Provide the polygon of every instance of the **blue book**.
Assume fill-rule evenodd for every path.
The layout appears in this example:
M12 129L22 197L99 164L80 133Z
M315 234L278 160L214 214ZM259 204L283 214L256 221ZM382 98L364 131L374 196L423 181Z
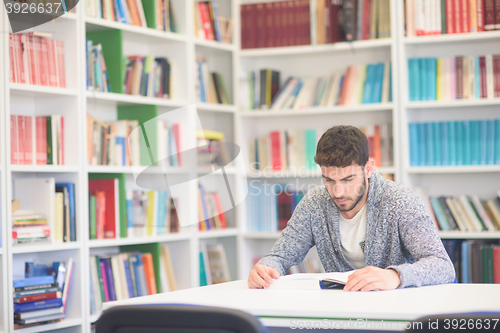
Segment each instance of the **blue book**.
M207 102L206 97L205 89L204 85L203 74L203 61L197 61L198 69L198 75L200 94L200 98L201 102Z
M471 122L469 121L463 121L463 140L462 138L463 144L463 165L471 165L472 163L472 141Z
M108 296L110 301L112 301L117 300L114 285L114 280L112 272L111 262L111 258L107 257L100 257L99 259L103 265L104 266L105 276L104 278L106 279L108 290Z
M475 74L475 95L476 99L480 99L481 98L480 83L481 78L480 73L480 67L479 60L479 56L475 56L474 58Z
M478 164L482 165L486 165L487 163L487 155L488 127L488 121L486 120L483 120L479 121L480 130L479 135L479 146L480 148L479 153L479 159Z
M389 67L390 65L389 72L389 102L392 102L392 62L389 62Z
M419 150L420 144L419 136L418 125L417 123L410 123L409 126L409 140L410 146L409 144L410 150L410 166L419 166L420 164L420 154Z
M464 126L462 121L454 121L456 137L455 143L456 141L456 165L464 165L464 140Z
M417 84L419 83L415 80L419 78L415 76L415 64L416 62L418 67L418 60L414 58L409 58L408 61L408 83L409 91L408 93L409 97L409 101L416 101L417 99L416 94L415 96L416 91L416 87L415 86L417 82Z
M51 299L33 302L21 303L14 303L14 313L20 313L39 310L54 308L61 307L63 306L63 303L62 298L53 298L55 299Z
M469 261L468 254L469 242L467 241L463 241L461 245L462 249L461 248L462 262L462 283L469 283Z
M366 76L363 89L363 93L362 102L363 104L370 103L370 99L372 88L372 78L374 70L375 65L371 64L368 64Z
M433 57L429 58L428 59L428 72L429 70L428 79L428 100L434 101L437 100L437 58Z
M495 121L493 120L487 120L487 145L486 160L486 164L492 165L495 161Z
M55 277L51 275L46 275L48 276L42 276L27 278L21 279L17 279L13 280L13 286L14 288L27 287L41 285L51 284L55 283Z
M429 122L424 124L426 129L427 147L427 152L426 150L427 155L426 160L426 165L430 166L434 166L435 165L434 152L434 144L435 140L434 135L434 127L432 122Z
M495 164L500 164L500 119L496 119L495 122Z
M473 165L477 165L479 164L480 154L480 121L476 120L471 120L470 122L471 136L470 141L471 139L471 164Z
M428 63L426 58L419 58L420 77L419 100L423 101L427 100L428 76Z
M211 8L213 12L213 23L216 37L217 41L222 42L222 37L220 29L219 20L218 7L217 3L213 0L211 0L210 4L212 8Z
M426 124L424 123L419 123L418 125L419 133L419 137L421 140L419 143L419 148L420 156L419 160L421 166L427 165L427 144L428 138L426 134Z
M147 290L145 293L144 289L143 284L145 284L145 281L143 281L143 277L144 271L142 263L142 258L140 252L135 252L137 253L130 253L129 256L129 262L131 263L132 269L132 273L134 274L135 278L135 283L134 287L135 289L135 293L138 297L148 295L148 294Z
M382 89L383 78L384 68L384 63L380 63L375 66L376 73L375 71L374 83L372 93L371 102L374 103L380 103L381 101Z
M75 241L77 240L76 231L76 223L75 200L75 190L74 183L66 182L59 182L55 184L56 188L56 193L58 187L67 189L69 202L69 215L70 219L69 223L70 231L70 241Z
M448 160L448 165L456 165L457 161L457 146L456 139L457 141L455 121L449 121L447 122L448 130L448 145L449 149Z
M441 128L441 165L450 165L450 148L448 126L448 122L440 122L439 124Z
M124 256L123 264L124 264L125 275L127 284L127 288L129 295L130 298L134 296L133 284L132 281L130 269L128 262L128 256Z
M434 165L439 166L442 164L442 148L443 150L442 143L441 122L434 122L432 123L433 131L433 147L434 155L433 159L434 161Z

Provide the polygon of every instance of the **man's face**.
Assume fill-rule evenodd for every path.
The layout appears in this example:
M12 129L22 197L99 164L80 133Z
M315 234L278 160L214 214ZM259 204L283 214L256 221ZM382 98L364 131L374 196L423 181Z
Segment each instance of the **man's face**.
M365 172L365 168L357 164L353 164L344 168L336 167L321 167L323 180L328 191L335 204L340 211L347 212L353 210L363 197L367 189Z

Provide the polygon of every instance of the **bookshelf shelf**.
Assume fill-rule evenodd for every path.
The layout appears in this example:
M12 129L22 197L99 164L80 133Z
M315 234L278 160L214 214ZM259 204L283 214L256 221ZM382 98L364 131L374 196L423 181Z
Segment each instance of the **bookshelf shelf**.
M197 236L201 239L208 239L215 238L228 237L237 236L238 234L238 230L234 228L228 228L230 229L207 231L199 232Z
M248 232L244 234L244 238L251 239L277 239L280 235L282 233L278 232Z
M234 44L231 44L214 41L207 40L196 38L195 37L194 42L195 46L200 46L220 50L232 52L236 49Z
M176 33L168 32L147 28L136 26L119 22L111 21L99 18L85 17L86 31L92 31L108 29L116 29L121 30L125 32L133 33L145 37L180 42L186 42L187 40L186 36L181 34Z
M459 100L443 102L427 101L429 102L406 102L406 108L411 109L420 109L443 108L465 107L478 106L487 106L500 105L500 98L493 99L481 99L463 100Z
M129 174L141 172L144 167L115 166L114 166L87 166L87 172L92 173L125 173ZM189 172L186 168L178 167L169 167L165 170L167 174L185 174ZM163 168L159 167L152 167L142 172L150 174L163 174L164 172Z
M408 45L415 44L422 44L445 43L464 42L469 41L473 41L495 39L500 39L500 31L487 31L485 32L476 33L456 34L448 34L432 36L412 37L406 37L403 39L403 43Z
M301 46L279 47L270 48L248 49L240 50L240 57L258 57L281 56L290 56L302 54L313 54L327 52L350 51L378 48L390 47L393 42L391 38L379 39L337 43L320 45L307 45Z
M196 105L197 110L204 111L219 112L230 113L234 113L237 111L237 107L234 105L227 105L221 104L207 103L197 102Z
M418 167L408 167L407 172L410 174L449 174L472 173L487 173L500 172L500 165L481 165L479 166L440 166Z
M441 239L499 239L500 237L500 232L464 232L456 231L458 232L448 231L439 231L438 233Z
M37 326L16 330L15 332L26 333L43 332L67 328L74 327L82 325L82 319L64 319L63 321L55 323Z
M62 88L42 86L38 85L34 85L14 83L9 83L9 87L12 95L17 96L24 97L22 98L29 97L47 97L47 95L73 96L77 96L79 92L75 89Z
M374 103L372 104L365 104L350 106L341 106L325 108L313 108L294 110L245 110L240 112L240 115L245 118L272 117L306 116L313 115L338 114L343 113L366 112L372 112L389 111L393 110L393 103Z
M89 107L92 107L93 99L97 100L101 102L106 101L111 102L115 105L126 105L137 104L154 105L179 108L186 105L191 104L187 102L165 99L140 96L123 94L86 91L87 103Z
M29 244L13 245L11 252L14 254L28 253L37 252L51 252L56 251L75 250L79 250L83 245L79 242L67 242L69 243L49 244Z
M188 241L191 237L191 233L187 232L182 232L180 233L168 234L160 236L149 237L127 238L112 239L96 240L89 240L89 248L100 248L120 246L126 245L137 244L145 244L165 242L178 241Z
M80 169L78 166L56 165L11 165L10 169L13 172L40 172L63 173L76 173L80 171Z

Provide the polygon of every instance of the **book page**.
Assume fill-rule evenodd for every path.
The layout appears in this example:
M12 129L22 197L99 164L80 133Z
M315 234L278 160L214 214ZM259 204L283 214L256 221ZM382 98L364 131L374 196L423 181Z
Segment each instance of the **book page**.
M319 281L326 279L345 284L346 282L347 284L348 276L354 272L354 270L346 272L316 273L299 273L282 276L278 279L274 280L270 287L264 289L275 289L298 290L320 290Z

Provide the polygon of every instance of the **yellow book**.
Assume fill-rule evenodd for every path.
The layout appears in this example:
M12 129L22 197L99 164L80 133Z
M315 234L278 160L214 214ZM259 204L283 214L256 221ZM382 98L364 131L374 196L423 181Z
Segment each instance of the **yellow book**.
M272 71L273 70L269 69L267 70L266 71L266 104L269 108L271 104L272 80Z
M437 93L436 97L438 101L439 101L443 100L442 91L442 59L438 57L437 62L436 74L437 78L436 81Z
M355 103L353 104L359 105L357 104L362 104L364 85L366 78L367 66L368 65L364 64L360 66L358 74L358 80L356 83L356 90Z
M155 191L148 191L147 193L149 204L148 202L147 213L147 225L146 223L147 236L152 236L153 234L153 228L155 221L154 217L155 213Z
M55 194L55 202L54 235L54 241L57 243L63 242L63 232L64 210L63 206L64 202L64 195L62 192L58 192L56 193Z

